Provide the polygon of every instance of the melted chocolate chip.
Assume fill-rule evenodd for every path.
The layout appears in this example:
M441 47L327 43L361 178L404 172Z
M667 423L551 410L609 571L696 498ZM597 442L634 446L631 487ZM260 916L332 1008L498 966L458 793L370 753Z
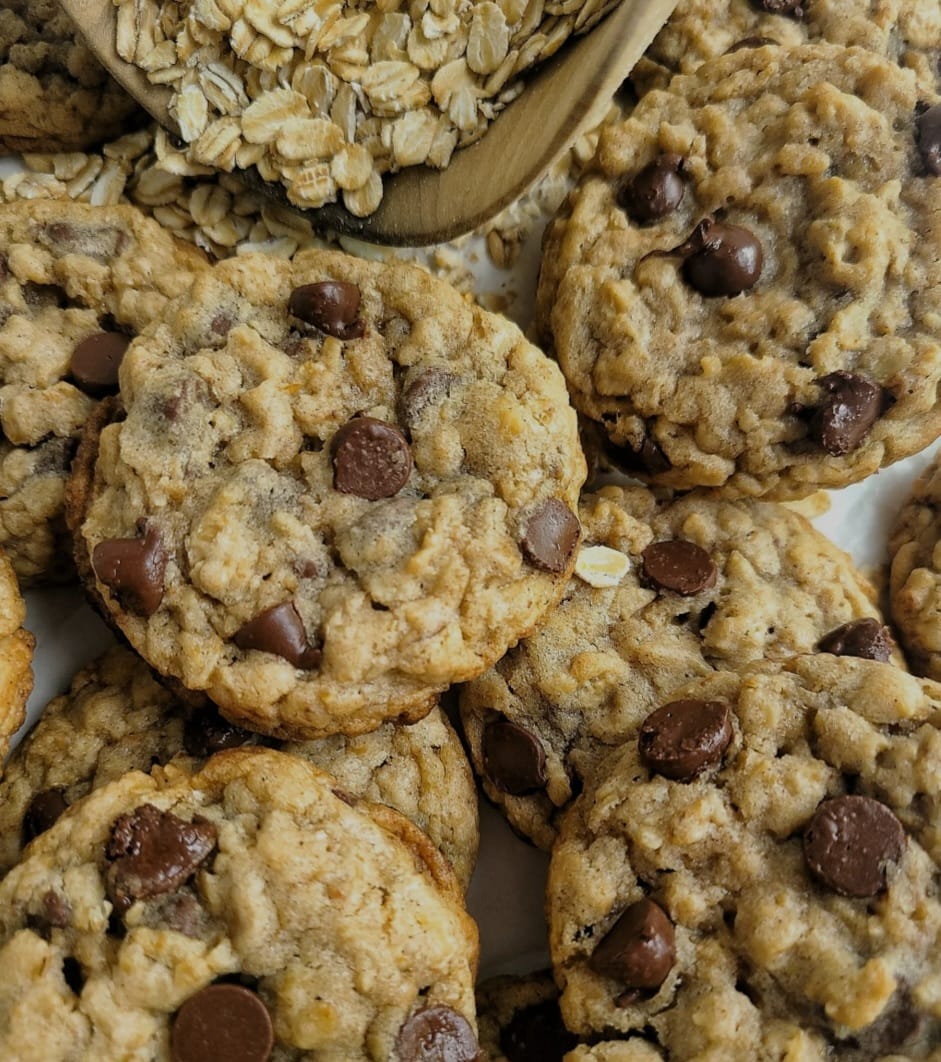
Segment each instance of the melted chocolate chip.
M564 1027L557 1000L548 1000L517 1012L500 1034L500 1046L509 1062L561 1062L566 1053L578 1046L578 1038Z
M449 396L451 388L458 380L457 376L440 368L432 367L414 378L404 390L399 402L401 418L406 425L410 425L419 420L427 410L436 406L445 398Z
M803 845L805 859L811 873L822 883L842 895L866 899L886 889L888 866L901 858L906 840L904 828L889 808L875 799L858 795L845 795L823 801L818 807L804 832Z
M101 542L93 549L92 566L99 580L111 589L122 606L131 612L146 617L153 615L159 607L164 595L164 581L167 558L159 533L152 527L147 527L142 538L112 539Z
M154 929L175 931L193 939L199 939L208 924L208 916L193 894L183 891L155 898L148 905L141 923Z
M819 651L840 656L848 656L884 662L890 659L892 648L892 639L888 628L872 617L848 622L830 632L820 640L817 647Z
M400 1028L396 1041L396 1062L477 1062L479 1048L471 1026L463 1016L447 1006L430 1006L414 1013Z
M79 388L92 397L100 397L117 392L119 366L131 341L130 337L118 332L100 332L85 339L74 348L70 362L70 373Z
M310 670L319 666L322 654L319 648L310 644L303 622L293 602L288 601L267 609L242 626L232 637L234 644L244 651L257 650L282 657L296 668Z
M332 454L334 469L334 486L338 491L371 500L376 500L395 496L408 481L413 465L409 444L403 433L395 425L369 417L355 417L338 430L332 441Z
M843 371L837 371L821 378L818 383L827 395L814 413L810 423L810 436L833 456L844 456L859 447L885 408L885 393L879 385L865 377Z
M38 793L30 802L23 817L22 833L23 843L26 844L52 827L69 806L64 794L65 790L61 788L51 788Z
M561 573L565 571L577 545L580 534L580 525L578 519L565 503L553 497L545 502L528 518L521 541L521 548L528 560L538 568L554 573Z
M40 905L40 911L27 917L27 923L33 930L46 935L56 928L66 928L71 925L73 910L67 898L54 890L50 889L42 895Z
M699 222L687 241L666 252L653 252L654 255L678 255L682 257L684 278L695 290L708 297L737 295L753 287L760 277L764 262L763 252L760 241L751 231L743 227L707 218Z
M596 948L587 963L591 970L633 989L655 990L664 982L675 961L675 941L673 924L660 906L651 900L645 898L630 905L621 915Z
M365 332L365 323L358 318L361 296L359 287L354 284L338 281L326 281L299 286L292 292L289 302L289 310L291 314L328 335L344 340L361 338Z
M752 0L753 6L760 10L771 14L791 16L796 19L801 19L804 13L802 6L803 0Z
M717 577L716 565L706 551L692 542L678 539L656 542L647 546L642 555L643 574L646 581L657 589L673 591L684 596L690 596L715 585Z
M120 816L114 823L105 853L109 865L106 872L106 889L116 911L124 913L135 901L171 892L182 886L208 857L216 845L217 830L210 822L187 822L168 812L164 812L149 804L143 804L132 813Z
M729 707L721 702L688 699L672 702L656 710L645 718L639 734L639 748L642 760L653 770L665 777L680 781L690 781L708 767L719 763L733 736Z
M622 185L618 193L618 202L632 220L639 224L645 224L658 220L676 210L682 201L685 193L685 185L682 175L683 157L673 153L662 155L639 171L631 180Z
M505 720L498 720L488 724L484 731L482 741L482 754L485 774L498 789L515 796L525 795L545 788L547 780L545 753L542 745L534 735L520 726Z
M916 138L920 155L925 169L928 174L936 176L941 175L941 104L935 104L918 115L916 119Z
M223 750L244 746L255 739L255 735L228 722L212 707L193 711L186 722L183 741L184 749L188 754L201 759L207 758Z
M861 1052L868 1058L880 1058L884 1055L896 1053L922 1034L926 1021L926 1015L918 1007L909 989L903 986L884 1009L874 1023L850 1037L846 1044Z
M259 996L245 987L230 983L216 983L202 989L184 1003L174 1018L171 1035L172 1062L267 1062L274 1045L274 1034L270 1014Z

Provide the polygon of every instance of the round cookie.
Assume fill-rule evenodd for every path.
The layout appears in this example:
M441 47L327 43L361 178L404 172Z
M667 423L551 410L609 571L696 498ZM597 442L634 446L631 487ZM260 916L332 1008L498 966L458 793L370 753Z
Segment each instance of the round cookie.
M690 683L649 717L639 738L612 754L565 820L550 868L547 905L553 961L566 1023L584 1036L596 1030L643 1033L675 1061L713 1057L843 1059L854 1062L927 1058L941 1040L941 1005L937 957L941 934L941 832L941 687L878 662L823 655L797 658L783 672L721 673Z
M501 806L515 828L544 848L552 847L560 817L606 751L632 737L648 712L686 682L717 670L735 670L752 661L781 659L819 649L901 661L873 603L874 591L855 570L850 558L793 511L774 503L729 499L718 494L694 493L673 502L660 502L645 488L611 486L583 497L580 513L584 539L573 579L562 601L538 630L461 692L462 718L472 758L488 796Z
M938 546L941 535L941 455L938 455L917 480L907 503L900 511L889 537L890 576L889 595L891 614L901 642L916 672L936 680L941 679L941 562Z
M8 151L42 152L79 150L126 133L142 115L134 100L109 77L81 39L74 26L54 0L5 0L0 16L0 146Z
M941 373L941 257L940 105L938 95L916 85L915 76L869 51L819 44L792 49L745 49L716 59L643 98L627 120L604 128L593 171L585 176L547 231L538 296L540 327L552 340L578 409L603 423L624 461L657 483L674 487L719 486L734 494L794 497L856 481L924 447L941 432L941 408L935 400Z
M528 631L560 596L574 560L579 531L574 509L587 470L559 370L508 321L479 309L445 284L412 266L366 262L333 252L308 251L287 262L249 255L221 263L145 335L133 342L120 368L125 413L90 440L73 483L72 520L88 585L129 640L157 670L210 697L231 720L275 735L305 737L365 731L390 718L415 719L426 713L440 689L478 674Z
M393 810L335 794L333 778L294 757L258 748L220 752L197 775L157 770L152 777L135 771L90 793L35 842L0 885L0 1056L61 1060L81 1058L227 1058L264 1059L402 1060L422 1057L417 1045L433 1042L444 1058L470 1062L476 1057L473 985L477 947L476 927L463 908L456 882L436 850L414 826Z
M196 771L213 752L256 742L258 737L222 721L212 708L193 711L157 682L143 661L125 648L114 648L76 675L68 692L47 705L35 726L9 758L0 787L0 877L20 859L24 841L45 830L65 809L87 793L133 770L149 771L153 765L172 762L178 770ZM367 735L274 745L330 773L344 793L393 807L419 826L442 851L465 890L473 872L479 840L476 789L462 745L441 710L435 707L424 719L408 727L388 723Z
M26 610L13 569L5 553L0 549L0 764L5 759L11 739L26 719L26 703L33 686L31 663L35 646L35 637L22 626L26 618Z
M204 256L194 248L175 240L168 232L130 206L96 207L65 201L31 201L0 205L0 543L9 553L19 579L26 584L60 578L73 573L64 523L64 487L80 429L103 393L116 390L116 362L123 344L162 310L169 299L185 292L197 271L209 270Z

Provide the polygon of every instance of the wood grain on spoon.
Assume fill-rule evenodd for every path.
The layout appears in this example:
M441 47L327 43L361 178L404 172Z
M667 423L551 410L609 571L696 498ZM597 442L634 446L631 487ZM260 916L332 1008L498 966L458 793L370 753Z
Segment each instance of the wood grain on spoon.
M411 246L422 246L451 239L477 228L526 191L571 145L590 123L595 101L611 98L672 11L678 0L620 0L620 5L587 35L572 39L560 52L528 77L525 91L497 117L483 137L472 146L455 153L447 169L440 171L423 166L411 167L385 178L383 199L376 213L359 219L336 204L304 211L289 204L282 185L262 181L250 170L244 175L249 184L308 218L318 231L331 230L375 243ZM170 89L150 84L144 71L118 57L115 45L116 8L112 0L59 0L98 57L122 85L166 128L177 133L177 127L169 112Z

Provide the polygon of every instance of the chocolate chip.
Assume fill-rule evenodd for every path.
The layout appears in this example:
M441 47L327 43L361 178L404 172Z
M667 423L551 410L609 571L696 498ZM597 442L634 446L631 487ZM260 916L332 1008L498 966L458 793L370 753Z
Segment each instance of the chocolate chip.
M82 226L66 222L52 222L39 227L36 234L39 242L56 250L60 255L73 254L88 256L104 264L111 264L123 251L128 245L129 237L123 230L114 227L99 225Z
M842 895L859 898L871 897L886 889L887 865L898 862L902 855L906 839L903 826L889 808L875 799L858 795L845 795L823 801L818 807L804 832L803 841L804 856L810 871L821 882Z
M428 1006L414 1013L400 1028L396 1041L396 1062L477 1062L479 1048L471 1026L463 1016L446 1006Z
M579 1044L578 1038L564 1027L557 1000L549 1000L531 1006L517 1012L500 1034L500 1047L509 1062L562 1062L564 1056Z
M189 755L203 759L224 750L243 746L255 740L255 735L228 722L214 708L208 707L194 710L186 721L183 740L184 749Z
M920 113L916 119L916 139L925 170L929 174L937 176L941 174L941 104L935 104Z
M158 897L148 904L142 923L150 928L175 931L192 939L199 939L208 924L208 916L194 895L184 891Z
M123 913L137 900L171 892L183 885L212 852L216 844L217 830L210 822L187 822L168 812L164 812L149 804L143 804L132 813L120 816L113 825L105 854L109 865L106 872L106 889L116 910Z
M402 421L409 425L420 419L427 409L438 405L445 398L449 396L451 387L459 380L457 376L440 368L432 367L414 378L404 390L400 399L400 412Z
M918 1007L909 989L903 986L879 1015L875 1022L856 1033L848 1039L847 1045L865 1053L865 1058L879 1058L887 1054L895 1054L922 1034L926 1023L926 1015Z
M688 239L670 251L653 254L678 255L684 258L683 267L684 278L695 290L708 297L737 295L754 286L760 276L764 261L761 243L751 231L743 227L706 218L700 221Z
M45 892L41 898L39 911L28 916L27 921L28 926L35 931L45 935L49 934L55 928L66 928L71 925L73 910L67 898L54 890L50 889Z
M216 983L202 989L184 1003L174 1018L171 1035L172 1062L267 1062L274 1046L274 1034L271 1018L266 1006L257 994L240 985L228 983Z
M293 602L289 601L267 609L242 626L233 636L234 645L245 651L256 650L283 657L296 668L310 670L318 667L321 661L322 653L319 647L311 645L301 617Z
M617 981L629 988L651 990L659 988L669 973L675 961L674 925L660 906L651 900L644 898L630 905L621 915L596 948L588 961L589 968L594 972Z
M804 13L802 6L803 0L752 0L753 6L759 10L772 14L793 16L796 19L801 19Z
M680 781L690 781L705 769L720 761L733 736L729 707L721 702L687 699L672 702L658 709L646 717L639 733L639 748L642 760L653 770L668 778Z
M485 774L498 789L515 796L528 794L545 788L547 778L544 749L538 738L523 728L504 719L489 723L485 728L482 740L482 755Z
M819 651L840 656L849 656L884 662L890 659L892 648L892 639L888 628L872 617L847 622L830 632L820 640L817 647Z
M95 546L92 556L92 566L99 580L111 589L122 606L131 612L146 617L153 615L159 607L164 595L164 581L167 559L159 533L152 527L148 527L141 538L108 539Z
M859 447L885 408L885 393L880 386L868 378L844 371L837 371L820 378L817 382L827 395L813 414L809 429L811 437L833 456L843 456Z
M361 296L358 285L340 281L325 281L301 286L292 291L289 302L289 310L291 314L328 335L344 340L358 339L365 334L365 323L358 318Z
M552 498L543 503L527 520L521 543L522 551L532 564L541 569L554 573L561 573L565 571L577 545L580 534L580 525L578 519L565 503L558 499Z
M118 332L101 332L84 339L74 348L70 362L70 373L81 390L93 397L99 397L117 392L119 366L131 341L130 337Z
M31 800L24 814L22 829L23 844L26 844L52 827L69 806L64 794L65 790L61 788L50 788L39 793Z
M674 591L684 596L690 596L715 585L717 577L717 567L707 552L695 544L685 540L676 539L650 543L642 553L643 574L646 581L658 589Z
M681 175L683 159L680 155L671 153L662 155L639 171L633 178L622 185L617 196L618 202L632 220L640 224L653 222L675 211L685 195L685 183Z
M751 36L738 41L728 48L726 54L730 54L741 50L764 47L770 45L778 46L779 42L773 38L765 36Z
M403 433L394 425L369 417L355 417L338 430L332 441L332 453L334 469L334 486L338 491L371 500L393 497L408 481L413 465L408 442Z

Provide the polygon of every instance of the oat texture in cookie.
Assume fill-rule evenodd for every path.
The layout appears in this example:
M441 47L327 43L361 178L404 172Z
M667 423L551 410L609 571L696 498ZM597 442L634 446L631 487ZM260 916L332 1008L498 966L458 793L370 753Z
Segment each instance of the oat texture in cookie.
M99 143L126 130L140 113L135 103L105 72L81 40L74 26L54 0L5 0L0 13L0 146L8 151L78 150Z
M848 558L800 516L775 503L730 499L714 494L692 494L672 502L659 502L647 489L610 487L583 496L580 514L584 536L573 578L562 600L533 635L524 639L491 669L461 690L462 717L472 757L488 796L502 807L514 826L545 849L552 845L561 816L607 750L635 737L644 718L684 683L717 669L732 670L753 661L786 659L796 653L826 652L902 662L873 602L873 591Z
M178 241L130 207L101 208L65 202L24 202L0 206L0 543L8 551L21 583L40 582L64 577L73 572L63 513L64 488L79 432L100 397L117 390L117 366L129 339L161 310L170 298L186 291L195 272L209 269L202 253Z
M820 655L794 658L781 672L717 673L683 687L676 701L652 712L638 740L613 753L566 818L552 859L548 890L551 948L566 1023L579 1033L644 1031L673 1060L716 1058L895 1060L928 1058L941 1041L938 947L941 936L939 800L941 796L941 687L876 661Z
M89 792L133 770L149 771L153 765L171 763L180 771L195 771L216 751L262 743L261 737L226 722L210 706L193 711L157 681L142 660L124 648L114 648L75 676L69 691L46 706L38 722L8 760L0 787L0 877L19 860L24 845L50 827L67 808ZM442 712L437 708L411 727L388 723L364 736L282 744L267 742L330 773L343 793L393 807L419 826L441 850L465 889L473 872L479 839L476 794L470 768L458 738Z
M421 1058L413 1044L435 1043L444 1058L472 1062L476 1055L473 986L478 936L447 865L421 832L396 811L339 793L332 777L294 757L262 748L220 752L196 775L159 768L150 776L134 771L88 794L40 836L0 885L0 1050L3 1058L118 1060L133 1057L189 1059L380 1060Z
M12 565L4 552L0 549L0 764L7 754L11 737L25 720L27 699L32 689L33 679L31 664L35 642L34 636L23 627L26 617L26 610Z
M585 467L561 374L511 323L483 311L413 266L373 264L330 252L304 252L289 263L250 255L222 262L160 323L132 343L120 369L126 415L101 431L93 470L75 480L74 500L88 580L121 630L153 666L195 691L205 690L231 720L283 737L362 732L396 717L418 718L430 709L435 692L480 673L533 625L561 594L573 563L580 530L574 510Z
M941 197L938 96L916 84L915 75L864 49L815 44L793 49L747 48L701 65L694 74L673 79L669 91L647 94L626 122L604 129L594 172L585 176L547 232L538 297L541 330L552 339L577 408L603 423L615 447L655 482L675 487L720 486L739 494L793 497L858 480L924 447L941 431L941 408L935 400L941 372Z

